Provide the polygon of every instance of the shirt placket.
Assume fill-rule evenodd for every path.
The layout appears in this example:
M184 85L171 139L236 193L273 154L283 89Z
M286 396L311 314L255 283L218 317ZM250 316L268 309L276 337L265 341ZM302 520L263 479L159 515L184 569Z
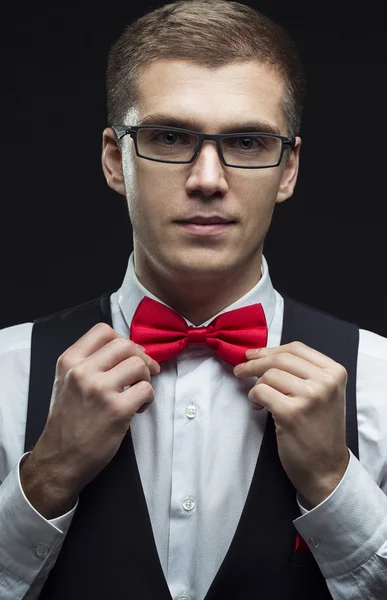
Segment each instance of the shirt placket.
M198 527L198 512L201 508L197 503L198 483L198 476L195 458L199 434L198 428L200 416L196 401L199 389L198 382L193 375L195 368L200 360L189 351L177 358L177 375L175 391L175 402L173 440L170 521L170 527L168 561L168 579L173 600L194 600L193 592L190 579L194 571L196 540L196 534Z

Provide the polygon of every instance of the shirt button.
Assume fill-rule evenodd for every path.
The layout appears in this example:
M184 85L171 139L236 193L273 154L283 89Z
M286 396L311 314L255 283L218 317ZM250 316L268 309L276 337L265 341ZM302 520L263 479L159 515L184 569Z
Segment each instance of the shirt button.
M184 593L183 595L179 596L179 599L177 600L190 600L189 596L185 595Z
M318 537L310 537L308 541L313 547L318 548L321 544L321 539Z
M194 506L195 508L195 503L193 499L189 498L186 498L183 502L183 506L184 510L189 511L193 510Z
M46 546L42 544L40 544L36 546L35 551L35 556L38 558L42 559L46 557L49 551L49 548Z
M191 419L195 418L197 413L197 408L193 405L191 405L187 407L185 413L188 418Z

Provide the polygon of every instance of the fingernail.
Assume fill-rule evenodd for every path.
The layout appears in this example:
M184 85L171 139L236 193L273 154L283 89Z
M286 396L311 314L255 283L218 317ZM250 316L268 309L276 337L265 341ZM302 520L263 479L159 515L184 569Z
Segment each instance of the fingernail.
M245 354L247 358L251 358L255 357L259 355L260 349L248 349Z
M234 367L234 374L236 375L238 374L243 370L244 364L240 364Z
M144 351L146 350L145 347L141 346L143 345L137 344L136 345L136 346Z
M255 410L262 410L264 407L262 405L254 403L252 403L252 408Z

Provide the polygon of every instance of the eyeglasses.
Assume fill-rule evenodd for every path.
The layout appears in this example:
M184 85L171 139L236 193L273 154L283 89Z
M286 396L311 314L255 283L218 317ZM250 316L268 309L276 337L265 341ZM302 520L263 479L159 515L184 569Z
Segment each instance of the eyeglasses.
M179 128L153 125L137 126L123 126L117 125L112 127L118 140L129 134L134 141L137 156L149 160L166 163L183 164L192 163L198 155L205 140L212 140L216 142L219 156L224 165L237 168L248 168L253 169L274 167L280 164L285 150L289 147L293 150L295 146L295 138L288 138L280 135L256 132L247 132L227 134L206 134Z

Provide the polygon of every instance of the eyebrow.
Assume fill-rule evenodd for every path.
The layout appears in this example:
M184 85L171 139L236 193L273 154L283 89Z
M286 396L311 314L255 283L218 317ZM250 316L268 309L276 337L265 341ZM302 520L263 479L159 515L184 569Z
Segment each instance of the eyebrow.
M192 130L192 131L201 132L202 128L201 124L194 119L184 119L170 116L163 114L152 114L141 119L138 125L160 125ZM277 134L278 135L282 135L278 127L266 121L260 120L250 120L250 121L227 125L221 128L221 133L256 132Z

